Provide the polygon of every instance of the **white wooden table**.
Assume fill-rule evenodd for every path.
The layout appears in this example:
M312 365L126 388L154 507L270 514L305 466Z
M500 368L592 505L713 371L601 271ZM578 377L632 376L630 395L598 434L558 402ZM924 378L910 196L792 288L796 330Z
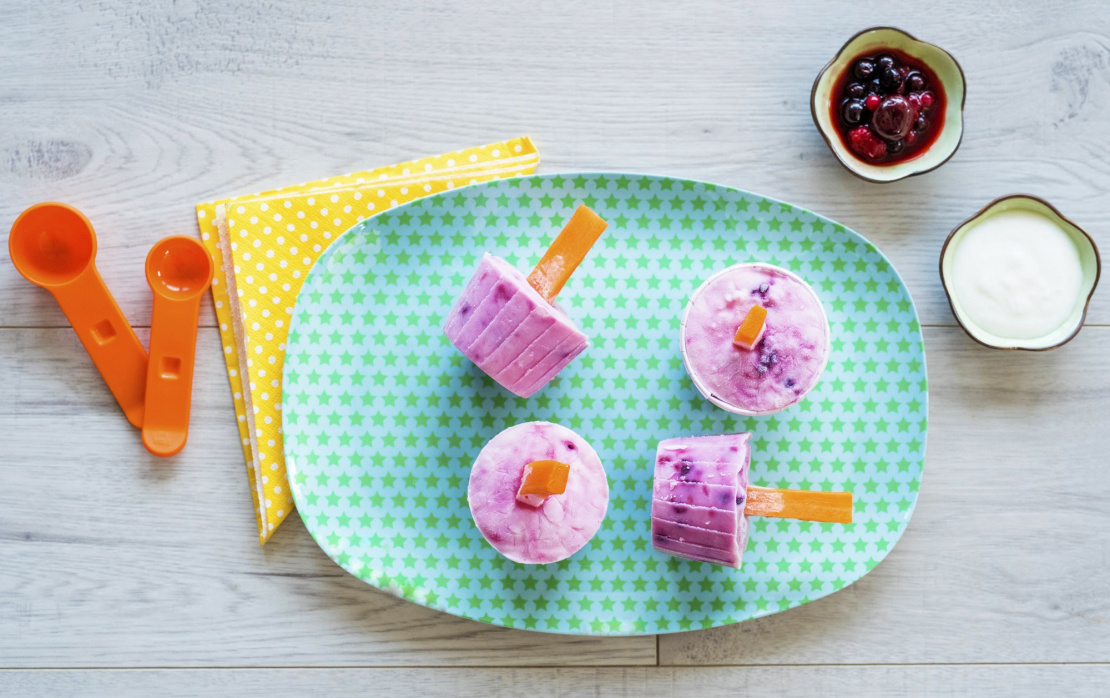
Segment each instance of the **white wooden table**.
M907 279L924 324L932 400L926 473L916 513L902 542L876 570L847 590L779 615L719 629L656 637L593 639L510 631L444 615L375 591L330 563L294 516L260 549L213 314L204 302L190 440L182 455L163 461L146 454L50 296L24 282L5 258L0 271L0 695L518 695L702 695L1109 695L1110 686L1110 281L1095 295L1086 328L1069 346L1046 354L992 352L972 343L953 323L936 273L940 244L953 226L997 195L1022 190L1048 197L1110 250L1110 13L1103 2L670 2L471 3L234 1L2 0L0 4L0 230L36 200L59 199L80 207L99 229L99 268L145 342L152 300L141 269L149 246L167 234L195 234L194 203L528 134L544 158L540 171L621 170L701 178L788 200L838 220L875 241ZM812 126L807 101L813 76L849 35L875 24L893 24L950 49L969 77L965 141L955 158L936 173L889 185L864 184L837 165Z

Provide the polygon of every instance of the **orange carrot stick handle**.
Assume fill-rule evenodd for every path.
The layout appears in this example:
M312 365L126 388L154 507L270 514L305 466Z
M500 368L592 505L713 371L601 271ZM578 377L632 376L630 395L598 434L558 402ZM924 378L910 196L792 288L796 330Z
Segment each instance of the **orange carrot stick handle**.
M601 218L585 205L580 205L574 214L527 278L529 284L549 303L553 303L567 281L588 253L607 226L607 222Z
M826 492L767 488L752 486L748 488L745 514L749 516L760 516L822 522L843 523L853 523L853 496L851 492Z

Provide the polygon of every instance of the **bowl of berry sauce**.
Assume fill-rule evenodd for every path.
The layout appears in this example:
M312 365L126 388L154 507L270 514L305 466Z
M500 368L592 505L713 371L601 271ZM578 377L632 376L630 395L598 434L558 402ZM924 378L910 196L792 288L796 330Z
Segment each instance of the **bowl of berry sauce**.
M888 27L874 27L863 31L851 38L817 76L811 95L811 110L815 124L837 159L853 174L871 182L889 182L930 171L945 163L956 151L962 139L965 79L961 68L952 56L939 47L919 40L899 29Z

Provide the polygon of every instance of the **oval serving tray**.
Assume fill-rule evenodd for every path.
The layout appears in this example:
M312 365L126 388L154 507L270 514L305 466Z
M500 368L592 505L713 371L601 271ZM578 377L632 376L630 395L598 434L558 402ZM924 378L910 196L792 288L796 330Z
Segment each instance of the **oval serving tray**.
M786 610L840 590L866 574L890 552L911 518L922 474L927 424L927 384L922 337L914 305L896 270L870 242L842 226L802 209L746 192L697 181L628 174L537 175L475 185L414 201L367 219L342 235L315 264L296 303L284 368L284 436L288 470L296 503L307 529L328 555L354 576L411 601L457 615L513 628L591 635L650 634L719 626ZM773 416L744 418L724 412L698 396L683 368L678 345L679 319L689 295L709 274L733 263L752 260L781 264L811 282L826 307L834 337L829 364L820 382L802 403ZM559 298L591 339L591 347L536 396L522 400L503 390L450 346L441 329L444 318L484 251L494 252L527 272L579 203L586 203L611 224ZM527 420L552 420L575 430L593 445L605 464L612 493L608 515L595 539L570 559L548 566L519 565L502 558L483 539L470 518L465 492L471 463L487 440L508 426ZM649 515L655 447L665 437L737 431L753 432L752 482L763 486L853 491L856 523L844 526L755 517L741 570L672 558L651 549Z

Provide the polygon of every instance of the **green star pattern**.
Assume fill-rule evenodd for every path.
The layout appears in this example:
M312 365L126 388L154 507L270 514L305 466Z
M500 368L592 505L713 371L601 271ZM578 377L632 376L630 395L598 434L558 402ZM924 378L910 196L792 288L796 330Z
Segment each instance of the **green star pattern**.
M305 526L328 555L356 577L411 601L464 617L515 628L591 635L648 634L718 626L782 611L837 591L859 579L883 559L900 537L914 509L922 473L927 424L927 384L923 344L915 307L897 272L872 244L844 227L804 210L754 194L695 181L632 175L541 175L489 182L423 198L367 219L338 239L313 267L296 304L284 369L284 439L292 491ZM783 265L810 281L825 305L833 333L832 355L821 381L802 403L770 417L743 418L724 412L700 398L683 369L678 343L680 315L692 291L710 274L733 263L758 260ZM609 228L559 298L591 338L591 347L534 397L520 400L501 388L452 348L442 333L442 322L484 250L501 255L526 273L580 202L610 221ZM568 561L546 566L519 565L503 558L486 543L471 520L465 496L470 466L482 446L502 429L529 420L552 420L575 430L593 445L605 464L612 493L607 517L596 537ZM742 569L735 570L654 553L650 543L649 513L655 445L667 436L752 431L752 482L763 486L853 491L856 523L845 526L755 517Z

